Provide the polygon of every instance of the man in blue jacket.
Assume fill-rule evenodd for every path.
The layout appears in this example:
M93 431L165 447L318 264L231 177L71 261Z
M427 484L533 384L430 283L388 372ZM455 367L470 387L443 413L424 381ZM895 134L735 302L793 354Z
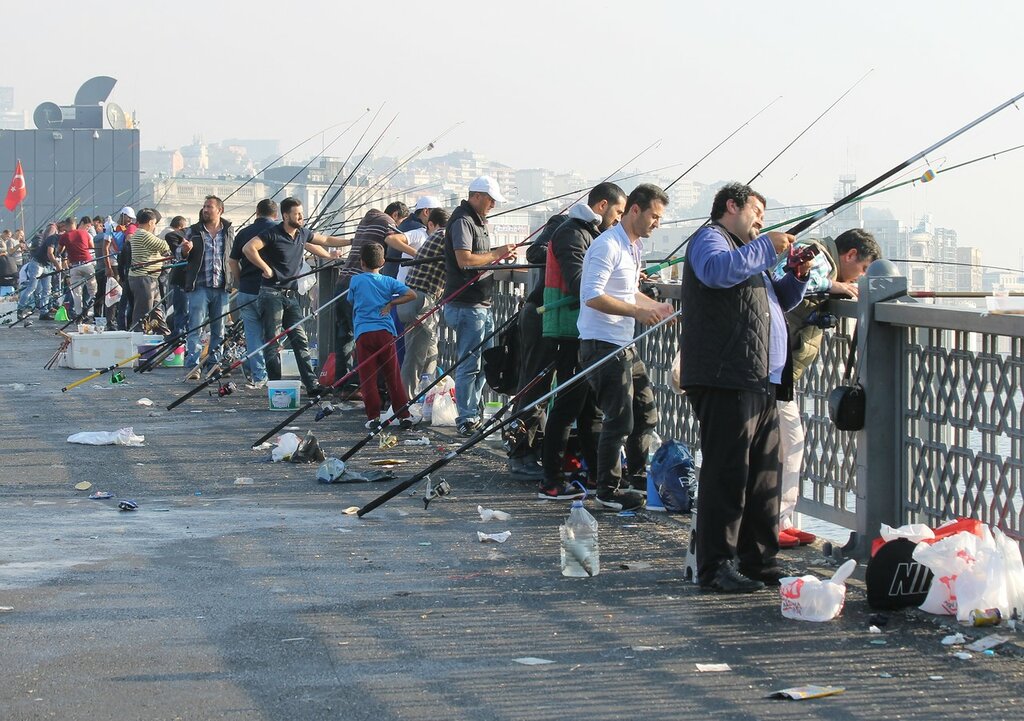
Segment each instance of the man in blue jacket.
M765 198L747 186L732 182L718 191L713 202L711 221L696 234L688 250L681 289L684 314L680 330L681 386L686 392L700 424L702 460L698 491L697 542L698 581L703 588L728 593L755 592L787 575L777 564L781 460L776 396L792 376L784 373L789 345L784 312L795 307L804 295L809 262L777 279L768 273L779 254L787 251L795 238L781 232L762 233Z

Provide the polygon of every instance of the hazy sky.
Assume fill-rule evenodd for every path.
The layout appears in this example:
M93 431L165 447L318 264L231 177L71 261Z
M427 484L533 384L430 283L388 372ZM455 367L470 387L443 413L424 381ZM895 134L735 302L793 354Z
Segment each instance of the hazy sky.
M748 179L860 76L875 71L775 164L756 185L767 194L791 204L829 201L839 173L854 173L864 183L1024 89L1024 3L921 1L810 2L578 2L574 1L333 3L304 1L121 3L64 0L47 3L8 3L3 13L8 61L0 75L0 85L14 85L17 105L30 110L43 100L69 104L82 80L107 74L119 79L110 99L139 115L144 148L185 145L198 132L211 142L227 137L280 138L283 150L321 129L386 103L383 115L400 114L382 148L397 154L425 143L456 122L463 124L436 147L436 155L465 147L515 167L580 171L589 176L606 175L657 138L662 144L635 164L642 168L692 162L777 95L783 98L692 173L695 180ZM933 183L882 195L896 216L909 223L929 211L938 225L957 228L961 243L981 246L989 263L1017 265L1024 240L1014 211L1024 172L1023 150L941 176ZM930 157L934 169L1024 143L1024 113L1012 107ZM347 137L335 147L347 154Z

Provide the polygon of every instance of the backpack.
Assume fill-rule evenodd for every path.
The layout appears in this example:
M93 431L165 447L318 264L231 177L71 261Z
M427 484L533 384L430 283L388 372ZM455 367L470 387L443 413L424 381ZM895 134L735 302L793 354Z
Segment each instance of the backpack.
M499 334L497 345L482 352L483 369L487 383L496 393L511 394L515 393L519 387L519 371L521 351L521 341L519 323L512 323L508 329Z
M693 507L696 482L695 465L689 449L682 443L672 440L667 440L657 449L651 462L649 471L666 512L690 513Z

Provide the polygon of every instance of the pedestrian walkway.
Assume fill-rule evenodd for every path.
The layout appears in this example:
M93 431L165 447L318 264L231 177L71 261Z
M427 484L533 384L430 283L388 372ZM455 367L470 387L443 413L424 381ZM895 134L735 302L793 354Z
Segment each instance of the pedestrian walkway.
M169 413L163 407L184 390L179 369L161 369L113 387L102 378L62 395L59 389L85 372L39 368L56 348L52 329L39 322L31 328L0 329L0 418L4 418L0 472L0 592L3 683L0 717L14 719L465 719L781 719L1019 719L1024 663L1013 647L959 661L940 642L946 631L918 614L891 614L877 635L860 581L852 581L844 615L829 624L807 624L784 620L774 591L732 598L702 593L682 579L688 524L645 512L629 518L599 513L601 574L588 580L560 576L558 531L569 505L537 500L531 483L510 479L500 458L482 450L465 455L440 472L454 490L425 509L420 496L401 495L360 520L341 511L373 499L387 484L325 485L315 482L316 465L275 464L248 445L283 416L267 410L266 396L242 389L222 399L203 393ZM394 470L402 478L423 467L455 439L427 430L432 446L367 447L350 465L365 471L373 459L408 459ZM299 435L312 428L328 455L339 455L361 436L362 413L341 411L315 424L311 412L297 421ZM66 436L83 430L115 430L126 425L147 438L142 448L68 445ZM805 702L767 700L769 691L808 684L843 686L844 694ZM792 565L824 575L832 572L815 548L785 553ZM477 506L508 511L509 521L481 523ZM476 533L512 531L505 544L480 543ZM137 500L140 509L126 514L115 509L117 498ZM87 500L92 489L114 493L111 501ZM729 671L699 672L696 664L724 664ZM80 480L94 484L90 492L73 489Z

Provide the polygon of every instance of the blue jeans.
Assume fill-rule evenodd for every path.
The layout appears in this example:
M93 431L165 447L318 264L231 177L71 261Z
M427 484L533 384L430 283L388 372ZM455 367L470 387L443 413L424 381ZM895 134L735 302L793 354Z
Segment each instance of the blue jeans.
M318 385L318 376L313 372L307 337L299 321L303 318L301 307L301 300L296 291L275 289L264 287L259 291L263 311L264 335L267 340L275 339L266 349L265 358L267 377L272 380L280 380L282 372L280 351L281 345L278 335L295 326L287 335L301 379L308 392L312 392Z
M44 311L49 304L47 299L50 294L51 276L40 278L41 274L50 272L52 269L48 266L43 265L34 260L29 260L26 264L26 284L19 298L19 308L32 308L32 297L38 287L38 298L36 305L40 312Z
M445 323L456 333L457 348L456 355L461 359L495 329L490 308L459 306L449 303L444 308ZM493 338L484 348L480 348L456 368L455 383L457 413L456 424L481 417L481 398L485 380L481 363L481 352L493 344Z
M228 294L226 290L200 286L193 291L187 292L189 325L191 332L187 335L185 366L190 369L198 365L201 348L199 339L203 329L197 327L203 324L210 318L218 318L210 324L210 340L209 353L205 362L205 368L211 368L221 362L225 323L224 315L228 312Z
M250 354L262 347L265 341L264 335L262 305L259 295L255 294L244 293L239 291L236 296L236 306L243 322L246 347L246 353ZM261 382L267 380L267 372L262 349L245 361L254 382Z

